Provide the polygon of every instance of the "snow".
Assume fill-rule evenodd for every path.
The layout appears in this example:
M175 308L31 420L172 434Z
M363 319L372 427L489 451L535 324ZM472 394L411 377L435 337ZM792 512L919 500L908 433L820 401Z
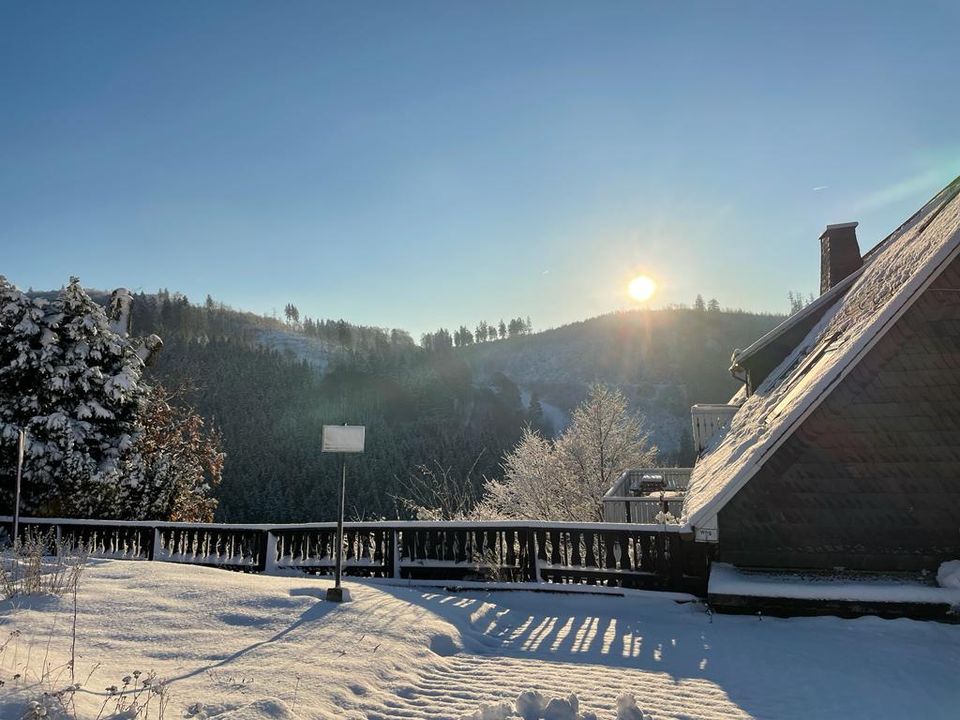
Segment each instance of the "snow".
M476 716L482 706L513 705L525 690L560 701L577 694L580 714L610 720L619 717L686 718L953 718L960 696L955 670L960 664L960 626L902 620L815 618L782 619L711 615L700 604L636 595L622 597L486 591L461 592L349 582L354 601L340 605L323 601L328 580L305 577L276 577L162 563L94 559L85 572L77 599L77 705L80 718L96 718L108 688L136 670L169 680L167 717L228 720L397 719L417 720ZM28 701L71 681L65 668L71 641L72 597L0 602L0 659L0 718L17 718ZM47 666L57 681L38 679ZM634 714L624 692L635 696Z
M950 589L956 589L960 594L960 560L951 560L943 563L938 567L937 580L938 584L941 588Z
M938 587L892 576L858 576L854 578L839 574L833 577L814 574L792 573L772 573L744 571L723 563L712 563L708 589L710 595L737 595L751 597L764 597L844 601L937 604L960 606L960 562L956 561L957 585Z
M936 196L881 246L875 256L845 296L828 312L786 360L773 372L733 416L726 431L717 432L706 452L694 468L685 500L682 521L686 530L705 525L750 478L896 320L955 255L960 239L960 178Z

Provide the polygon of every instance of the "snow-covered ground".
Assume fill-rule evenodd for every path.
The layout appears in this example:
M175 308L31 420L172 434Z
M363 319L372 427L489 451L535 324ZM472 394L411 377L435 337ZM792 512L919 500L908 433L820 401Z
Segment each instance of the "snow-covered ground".
M77 680L85 686L76 698L81 717L95 718L104 701L104 690L136 670L167 679L171 702L165 718L220 718L224 720L335 718L460 718L489 703L514 700L522 690L533 689L553 698L578 693L582 709L613 719L616 697L628 690L654 718L956 718L960 712L960 626L902 620L811 618L783 619L709 615L702 605L646 596L619 597L518 592L453 592L350 583L354 601L340 606L323 601L327 580L249 575L175 564L94 560L86 571L77 600ZM0 603L0 703L0 719L16 720L26 702L70 682L68 670L58 669L70 656L72 597Z
M922 584L918 581L909 581L893 576L845 576L842 572L831 576L793 572L754 572L739 569L725 563L713 563L711 567L708 594L741 596L892 603L940 604L954 609L960 606L960 561L944 562L937 577L941 586Z

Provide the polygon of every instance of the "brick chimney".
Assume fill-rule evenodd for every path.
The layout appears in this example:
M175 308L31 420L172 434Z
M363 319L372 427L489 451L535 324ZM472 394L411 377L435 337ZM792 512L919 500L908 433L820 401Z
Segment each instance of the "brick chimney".
M821 249L821 274L820 295L824 294L863 265L855 230L857 222L828 225L820 237Z

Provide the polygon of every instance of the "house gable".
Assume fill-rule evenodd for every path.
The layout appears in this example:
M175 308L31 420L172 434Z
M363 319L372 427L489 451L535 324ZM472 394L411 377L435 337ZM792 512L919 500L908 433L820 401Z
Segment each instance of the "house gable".
M839 567L861 570L934 570L942 560L960 557L960 260L954 259L908 310L719 513L720 559L743 566L829 569Z
M956 256L960 242L960 177L944 189L885 241L870 263L843 298L830 309L791 354L775 369L736 413L724 435L714 439L713 445L695 466L684 505L682 522L688 530L715 527L716 515L756 473L909 308Z

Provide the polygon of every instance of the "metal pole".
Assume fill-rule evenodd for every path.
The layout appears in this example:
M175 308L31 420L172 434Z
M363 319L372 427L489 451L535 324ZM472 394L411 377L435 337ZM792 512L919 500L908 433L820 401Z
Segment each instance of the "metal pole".
M21 484L25 445L25 433L22 429L18 431L18 445L17 468L14 507L13 530L13 545L15 549L18 545L18 539L20 507Z
M339 498L339 506L337 532L337 551L335 571L335 587L339 589L341 586L343 555L343 529L344 515L345 493L345 453L339 453L341 474L341 490Z

